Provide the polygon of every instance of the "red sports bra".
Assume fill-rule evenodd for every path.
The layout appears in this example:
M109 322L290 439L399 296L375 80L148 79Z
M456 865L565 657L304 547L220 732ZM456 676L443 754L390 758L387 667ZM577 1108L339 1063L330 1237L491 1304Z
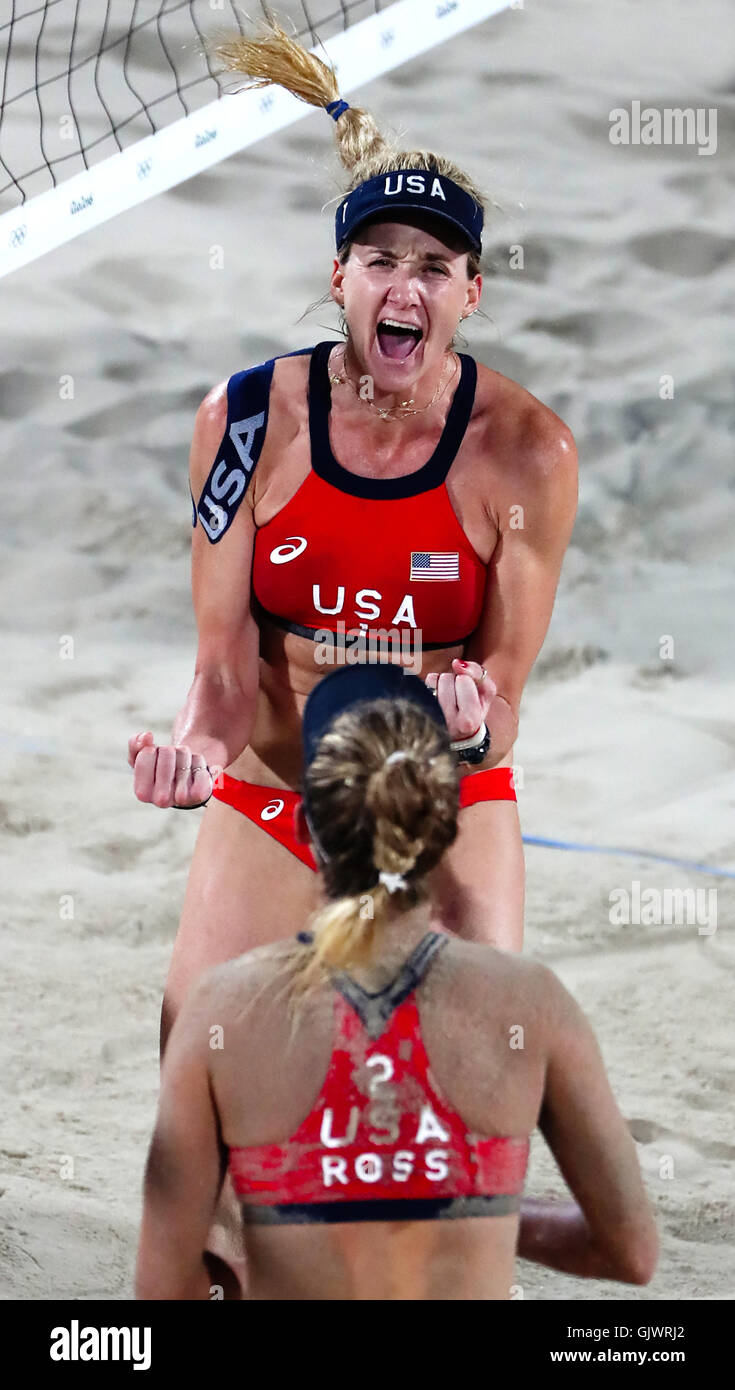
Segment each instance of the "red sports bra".
M420 631L422 648L440 648L464 643L478 624L484 595L486 568L471 545L454 511L444 482L466 431L474 400L477 371L474 359L460 353L461 373L440 439L429 462L412 474L390 479L376 479L352 474L335 459L329 439L328 416L332 404L327 362L334 342L322 342L313 348L309 370L309 411L311 470L290 501L256 533L252 577L253 591L263 614L286 630L319 641L332 640L320 634L352 634L352 640L370 642L370 632L397 629L402 635Z
M283 1143L229 1148L229 1168L245 1222L264 1224L406 1220L503 1215L517 1211L529 1153L529 1140L472 1134L434 1084L421 1034L415 991L437 952L449 942L445 935L431 931L417 946L391 985L371 994L345 974L335 975L335 1041L326 1079L313 1109L294 1134Z
M294 495L270 521L256 530L252 571L253 608L285 630L320 642L381 652L386 641L411 655L416 647L435 649L464 644L476 628L481 614L487 571L458 521L447 492L446 478L464 437L474 403L478 368L472 356L459 353L461 371L438 445L428 462L412 474L382 480L354 474L338 463L331 449L328 423L332 400L327 360L335 343L327 341L283 356L310 355L308 384L311 469ZM275 357L260 365L232 375L227 384L227 423L219 449L197 505L192 495L192 523L200 523L212 545L222 542L246 493L265 440Z

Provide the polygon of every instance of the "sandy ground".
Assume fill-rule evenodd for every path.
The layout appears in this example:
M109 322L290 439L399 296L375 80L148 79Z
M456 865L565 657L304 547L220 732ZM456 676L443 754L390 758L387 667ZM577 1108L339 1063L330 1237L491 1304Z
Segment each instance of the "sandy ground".
M187 582L191 515L185 472L194 411L209 386L244 366L337 333L332 307L296 319L324 291L331 262L332 218L319 208L338 191L327 119L318 114L9 277L3 284L3 506L0 521L4 698L1 816L5 852L0 1054L2 1078L0 1285L3 1298L121 1298L130 1296L144 1156L156 1104L158 1007L199 816L181 817L136 803L124 757L128 733L147 726L166 736L191 679L195 637ZM527 835L645 851L735 869L735 763L732 533L735 516L732 373L733 19L725 1L559 1L505 13L359 92L362 101L416 144L445 150L466 166L503 208L490 221L485 245L495 266L465 350L524 384L568 420L580 444L581 506L548 638L525 697L517 760L523 769L522 822ZM528 952L554 966L591 1016L660 1215L663 1245L658 1273L646 1289L584 1282L520 1263L517 1277L527 1299L719 1299L735 1297L732 1015L734 882L645 857L528 848ZM717 108L719 145L711 158L690 147L611 147L607 113L636 99L648 105ZM638 924L611 920L611 895L648 889L717 890L699 903L705 919ZM528 1191L560 1190L561 1181L541 1142L535 1143ZM525 271L508 270L508 246L524 245ZM74 399L59 400L59 377L74 376ZM224 246L224 269L209 269L211 245ZM673 376L674 399L659 399L659 381ZM673 639L673 658L661 660L661 638Z

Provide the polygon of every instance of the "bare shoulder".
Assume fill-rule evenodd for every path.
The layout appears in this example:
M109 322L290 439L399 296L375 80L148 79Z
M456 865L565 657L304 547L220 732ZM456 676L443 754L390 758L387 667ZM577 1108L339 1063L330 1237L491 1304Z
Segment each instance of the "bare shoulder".
M518 383L478 362L478 417L484 449L492 458L498 458L507 470L510 463L515 480L521 476L527 481L540 483L555 473L576 475L577 456L574 438L569 426L549 407Z
M275 1001L279 991L286 985L289 964L293 947L293 938L255 948L233 959L211 967L198 978L189 993L185 1007L192 1018L207 1016L213 1024L224 1024L238 1017L258 999Z
M513 1014L515 1023L533 1020L539 1041L547 1053L553 1048L558 1052L584 1041L592 1032L590 1023L580 1006L553 970L545 964L514 953L502 951L488 945L457 940L453 951L463 973L466 991L477 990L486 997L491 993L506 1021Z
M512 985L514 989L527 989L534 992L548 993L561 984L552 970L542 963L514 952L504 951L485 943L468 941L453 936L450 940L450 952L459 967L471 973L478 973L485 979L489 976L502 982L503 986Z
M227 423L228 403L227 392L228 378L213 387L203 398L196 412L190 452L189 471L193 494L198 497L207 479L212 463L225 431Z
M301 352L295 355L287 354L276 358L274 364L272 390L285 398L290 398L292 392L302 386L305 388L308 380L312 352Z
M543 1036L548 1037L565 1011L565 1000L571 999L553 971L543 964L520 955L499 950L487 944L466 941L452 937L449 947L443 954L454 984L458 1001L463 1001L466 1008L483 1015L490 1009L495 1019L502 1017L521 1024L532 1017L537 1025L541 1025Z
M274 358L271 391L271 398L278 396L279 405L286 407L293 401L299 387L305 387L308 381L309 367L311 356L310 352L299 355L281 355ZM225 426L227 417L228 399L228 384L231 377L227 377L211 388L202 399L196 413L196 420L202 428L209 424ZM267 366L265 361L258 366Z
M223 431L227 422L228 399L227 391L229 378L225 378L214 386L206 393L197 409L195 417L195 431L204 432L209 429L218 428Z
M195 417L190 459L190 476L193 493L203 487L226 430L228 415L228 377L219 382L208 391L199 404ZM275 359L270 391L271 418L275 423L275 453L280 452L291 437L297 433L299 403L305 399L309 356L299 357L280 357ZM273 442L274 429L269 426L258 476L262 477L268 466L269 447ZM245 497L252 510L254 491L249 487Z
M279 436L284 430L292 436L298 428L306 412L309 369L311 353L292 356L286 355L275 359L271 385L270 398L271 411L279 424Z

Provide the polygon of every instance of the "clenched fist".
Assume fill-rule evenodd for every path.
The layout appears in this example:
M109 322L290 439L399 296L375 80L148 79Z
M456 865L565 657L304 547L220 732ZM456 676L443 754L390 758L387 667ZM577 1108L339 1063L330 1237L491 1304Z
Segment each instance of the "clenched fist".
M472 737L483 726L498 689L493 680L478 663L454 659L452 663L453 671L446 673L430 672L425 678L425 685L436 694L445 717L451 740L457 741Z
M163 808L190 809L205 804L211 796L218 770L210 770L202 754L193 753L187 745L155 745L151 731L132 736L128 745L128 762L134 773L134 789L137 799Z

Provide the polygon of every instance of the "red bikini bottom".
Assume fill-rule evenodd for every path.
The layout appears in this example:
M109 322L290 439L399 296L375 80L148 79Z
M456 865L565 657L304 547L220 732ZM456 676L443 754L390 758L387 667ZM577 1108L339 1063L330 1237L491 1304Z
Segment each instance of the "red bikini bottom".
M295 839L294 814L302 794L290 789L269 787L234 778L223 772L213 792L215 798L231 806L256 824L314 871L319 871L310 844L304 844ZM513 779L513 769L508 767L496 767L462 777L460 783L459 810L482 801L517 800Z

